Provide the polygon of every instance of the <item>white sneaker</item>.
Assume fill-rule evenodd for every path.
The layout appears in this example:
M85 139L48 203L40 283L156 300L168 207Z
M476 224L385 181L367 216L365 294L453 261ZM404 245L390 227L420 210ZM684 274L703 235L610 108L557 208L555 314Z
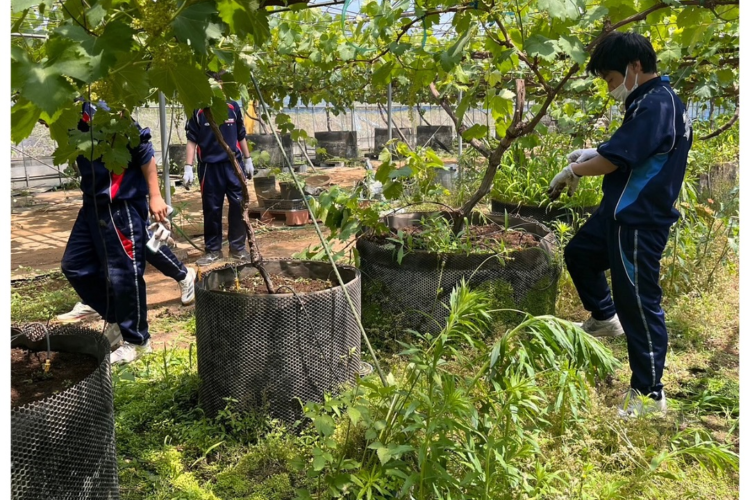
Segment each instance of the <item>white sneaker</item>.
M661 399L656 400L648 395L644 396L638 391L631 388L624 396L622 402L618 408L618 415L622 418L634 418L650 414L659 413L663 415L667 413L667 402L663 390L661 395Z
M584 323L572 323L581 328L593 337L616 337L624 334L624 331L616 313L613 317L606 320L598 320L591 316Z
M57 320L63 323L71 323L83 320L83 319L88 318L99 317L99 314L91 307L81 302L77 302L71 311L57 316Z
M103 335L109 340L111 347L115 347L120 345L123 341L123 340L119 326L115 323L109 323L104 330Z
M193 268L188 268L186 276L184 279L178 282L181 290L181 303L184 305L188 305L192 304L195 300L195 290L194 286L196 277L196 272Z
M146 344L142 345L132 344L127 342L123 342L123 345L110 354L110 361L112 365L118 364L129 363L135 360L144 354L148 354L152 351L149 339Z

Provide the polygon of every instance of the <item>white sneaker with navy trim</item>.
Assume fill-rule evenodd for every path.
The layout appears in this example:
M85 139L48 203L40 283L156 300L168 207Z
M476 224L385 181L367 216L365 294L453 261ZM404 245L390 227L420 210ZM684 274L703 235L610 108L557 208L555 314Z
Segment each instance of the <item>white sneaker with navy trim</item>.
M110 323L106 325L103 334L109 341L112 348L119 346L123 341L123 340L119 326L117 323Z
M618 415L622 418L635 418L650 414L659 414L664 415L667 411L667 402L663 390L661 394L653 393L646 395L642 395L638 390L630 388L624 396L622 402L618 408Z
M184 305L188 305L192 304L195 300L195 289L194 287L196 275L196 271L192 268L188 268L187 273L184 279L178 282L181 292L181 303Z
M99 314L91 307L81 302L77 302L71 311L57 316L57 320L63 323L71 323L80 321L89 318L98 318Z
M110 354L110 362L112 365L129 363L137 359L144 354L152 353L152 349L150 344L150 340L146 340L148 341L143 345L132 344L128 342L123 342L123 345Z
M591 316L584 323L572 323L581 328L593 337L616 337L624 334L624 331L616 313L613 317L606 320L598 320Z

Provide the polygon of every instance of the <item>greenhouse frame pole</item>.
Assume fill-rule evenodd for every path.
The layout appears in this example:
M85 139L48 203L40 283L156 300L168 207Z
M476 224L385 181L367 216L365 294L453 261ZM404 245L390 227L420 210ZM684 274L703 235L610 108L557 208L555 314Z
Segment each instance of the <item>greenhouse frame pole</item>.
M392 84L389 82L387 92L387 115L388 121L387 125L388 135L388 141L392 140L393 136L392 125Z
M161 136L161 143L162 161L164 188L164 198L167 205L171 206L171 189L169 173L168 140L168 134L166 126L166 104L165 95L161 92L159 92L159 120Z
M458 152L459 158L463 153L463 141L462 137L460 133L458 133ZM463 91L459 91L458 99L459 105L462 101L463 97Z

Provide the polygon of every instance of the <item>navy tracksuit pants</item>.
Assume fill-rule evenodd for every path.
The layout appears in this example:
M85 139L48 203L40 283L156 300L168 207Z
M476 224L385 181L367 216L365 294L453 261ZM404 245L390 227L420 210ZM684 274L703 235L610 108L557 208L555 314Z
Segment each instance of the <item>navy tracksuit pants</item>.
M144 275L147 232L148 207L145 198L143 200L117 201L110 204L100 204L95 207L93 203L84 202L72 229L61 263L62 271L84 303L88 304L108 322L118 324L124 340L130 343L141 345L149 339ZM111 282L107 283L107 270Z
M669 227L653 229L636 229L620 225L611 218L603 216L597 210L565 247L565 262L585 309L589 311L596 320L610 319L616 312L626 334L630 367L632 372L631 387L644 394L655 393L658 398L663 386L661 381L667 350L668 339L664 313L661 307L662 290L659 284L660 261L669 236ZM612 294L604 273L608 268L611 272Z
M206 252L220 252L222 244L222 220L225 195L229 202L228 219L228 239L230 251L236 253L245 249L246 235L242 217L242 187L230 162L220 163L199 163L198 168L198 175L202 197L202 201L204 220L204 239Z

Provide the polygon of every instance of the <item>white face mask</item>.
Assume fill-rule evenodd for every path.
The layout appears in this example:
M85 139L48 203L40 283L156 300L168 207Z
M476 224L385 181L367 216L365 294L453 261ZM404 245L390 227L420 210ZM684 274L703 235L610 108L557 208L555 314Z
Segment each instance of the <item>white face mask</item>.
M625 102L627 98L638 86L638 75L636 74L634 86L629 91L626 87L625 83L628 74L629 66L626 66L626 70L624 78L622 83L616 88L609 93L611 97L623 103Z

